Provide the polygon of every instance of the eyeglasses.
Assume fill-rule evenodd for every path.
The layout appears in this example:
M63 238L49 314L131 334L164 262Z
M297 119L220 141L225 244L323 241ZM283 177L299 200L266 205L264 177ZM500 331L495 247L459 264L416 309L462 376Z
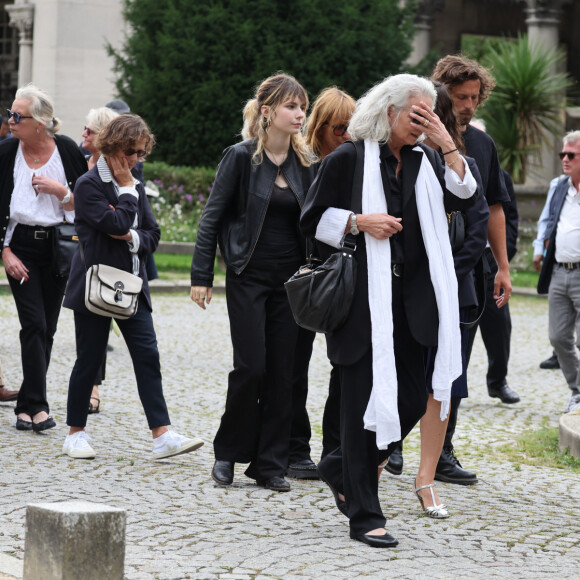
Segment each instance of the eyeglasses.
M128 157L130 157L136 154L138 158L142 158L146 157L147 153L147 151L142 149L140 150L129 149L124 151L124 155Z
M19 114L21 113L15 112L13 113L10 109L6 109L6 111L8 119L14 118L13 119L15 124L19 124L21 119L26 119L26 118L30 119L34 118L31 116L27 116Z
M88 137L90 135L95 133L96 132L87 126L84 126L84 132L86 132Z
M571 162L575 157L577 153L573 152L561 152L560 151L559 156L562 161L567 155L569 159Z

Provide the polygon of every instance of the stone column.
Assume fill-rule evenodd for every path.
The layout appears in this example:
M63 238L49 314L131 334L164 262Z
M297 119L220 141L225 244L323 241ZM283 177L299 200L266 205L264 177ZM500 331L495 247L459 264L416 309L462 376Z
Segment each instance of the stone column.
M525 0L528 6L525 10L527 15L526 22L528 29L528 37L530 44L539 45L550 51L559 48L559 26L561 14L561 6L571 0ZM550 145L543 147L541 154L541 163L539 167L532 167L536 175L527 175L527 181L531 183L538 183L547 184L555 176L561 174L561 166L556 153L560 150L561 138L550 138ZM565 128L565 115L563 111L562 118L562 136ZM555 68L551 73L556 73Z
M423 0L418 4L417 15L415 18L415 27L416 31L413 40L412 51L406 63L413 66L418 64L428 53L431 47L431 24L433 20L433 13L437 10L442 10L446 0Z
M10 17L9 24L19 30L19 59L18 82L18 88L32 81L32 32L34 16L34 4L29 3L28 0L15 0L14 4L4 6Z

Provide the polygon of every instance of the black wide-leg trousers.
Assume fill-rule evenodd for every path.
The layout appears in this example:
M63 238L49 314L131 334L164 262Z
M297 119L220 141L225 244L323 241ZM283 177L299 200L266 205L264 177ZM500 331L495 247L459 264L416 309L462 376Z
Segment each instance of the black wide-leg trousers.
M372 350L369 350L358 362L348 366L337 365L341 387L340 428L341 446L321 459L318 468L326 481L345 495L349 514L351 536L355 537L377 528L384 527L386 521L381 508L378 496L378 466L391 452L396 443L392 443L386 451L379 451L376 444L376 433L364 429L363 419L370 396L373 382L372 369ZM403 303L403 287L401 279L393 276L393 299L392 304L394 331L394 345L398 384L398 410L401 429L401 438L404 439L424 414L427 406L427 392L424 368L425 348L414 339L410 331Z
M214 440L214 451L216 459L250 464L246 472L247 476L257 480L264 480L276 476L284 476L287 467L292 415L292 388L294 356L299 327L294 322L283 283L298 269L296 263L278 265L262 269L249 265L239 276L228 269L226 276L226 294L233 350L233 369L229 375L225 410Z

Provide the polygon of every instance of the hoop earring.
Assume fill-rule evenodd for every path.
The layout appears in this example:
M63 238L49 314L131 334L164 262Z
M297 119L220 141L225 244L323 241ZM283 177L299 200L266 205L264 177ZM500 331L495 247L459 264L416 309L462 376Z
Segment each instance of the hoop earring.
M264 117L265 131L268 131L271 125L271 118L269 117Z

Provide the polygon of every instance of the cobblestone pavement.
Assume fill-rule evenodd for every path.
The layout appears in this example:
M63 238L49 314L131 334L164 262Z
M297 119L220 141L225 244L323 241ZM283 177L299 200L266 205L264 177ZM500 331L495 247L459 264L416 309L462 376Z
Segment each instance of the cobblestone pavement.
M472 488L438 483L439 493L453 517L439 522L424 517L411 489L418 462L416 429L405 449L405 469L400 477L384 474L379 488L389 531L401 541L397 549L379 551L349 539L347 521L336 509L330 492L319 482L292 481L292 492L280 494L259 488L242 475L244 466L237 466L235 484L226 490L215 486L210 476L213 459L211 442L223 408L232 355L224 296L216 296L207 312L200 311L186 296L154 296L155 316L165 381L165 390L174 426L179 432L199 434L208 443L198 452L159 462L150 462L151 440L137 396L130 360L122 340L112 335L101 414L89 416L89 429L98 455L94 461L71 460L60 451L67 430L65 423L67 384L74 358L75 346L71 312L63 309L49 373L49 398L58 427L42 434L15 432L12 404L0 404L0 551L23 559L25 506L32 502L76 499L100 502L128 510L126 578L133 579L387 578L580 578L580 477L567 471L512 464L498 448L523 430L556 425L569 396L559 371L541 371L537 364L551 352L547 338L547 301L538 299L512 298L513 336L509 381L523 401L510 407L486 396L484 353L478 337L470 377L471 397L462 404L456 448L464 466L477 472L481 483ZM9 386L17 386L21 378L17 320L11 296L0 296L0 354ZM323 337L318 336L311 366L311 393L308 404L314 428L313 458L320 456L321 412L326 395L328 374Z

